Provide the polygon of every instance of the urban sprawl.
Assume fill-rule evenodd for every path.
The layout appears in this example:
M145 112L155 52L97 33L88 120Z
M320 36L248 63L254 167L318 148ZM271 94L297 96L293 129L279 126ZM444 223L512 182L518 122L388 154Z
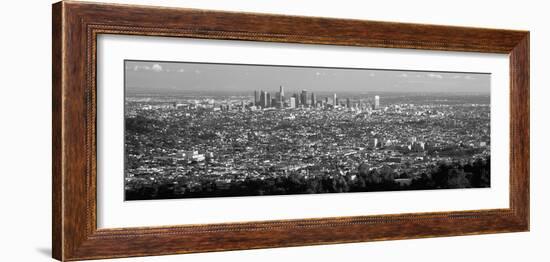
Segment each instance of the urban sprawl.
M490 187L490 110L489 99L481 100L469 95L440 95L420 94L411 99L406 95L346 94L309 92L305 90L286 95L284 86L280 86L277 93L257 90L247 95L132 95L126 97L125 122L125 140L126 166L125 187L127 200L201 197L323 193L482 187Z

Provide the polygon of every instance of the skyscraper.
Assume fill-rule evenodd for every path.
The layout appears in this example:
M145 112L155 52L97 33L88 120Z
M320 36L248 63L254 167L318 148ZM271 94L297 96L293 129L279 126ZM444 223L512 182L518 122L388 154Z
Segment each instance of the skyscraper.
M333 106L336 106L337 104L337 97L336 93L334 93L333 98Z
M284 106L284 87L282 86L280 86L280 89L278 93L277 94L277 101L278 105L276 105L280 108L283 108Z
M260 104L260 95L258 90L255 90L254 93L254 105L257 106Z
M351 108L351 101L349 97L346 99L346 106L348 109Z
M260 105L262 108L266 108L267 106L267 95L265 91L261 91L260 100Z
M307 90L302 90L301 97L301 104L305 106L307 106L308 103L307 102L308 98L307 100Z
M272 103L271 105L272 101L271 95L268 91L266 94L266 106L264 107L268 108L272 106Z
M290 105L289 103L290 108L296 108L296 99L295 97L291 97L290 100Z
M296 94L293 94L294 99L295 97L295 106L299 106L300 104L300 97L298 93L295 93Z
M379 96L375 96L375 100L374 109L376 110L380 108L380 98Z
M312 92L311 95L311 103L312 107L316 107L316 104L317 102L315 93Z

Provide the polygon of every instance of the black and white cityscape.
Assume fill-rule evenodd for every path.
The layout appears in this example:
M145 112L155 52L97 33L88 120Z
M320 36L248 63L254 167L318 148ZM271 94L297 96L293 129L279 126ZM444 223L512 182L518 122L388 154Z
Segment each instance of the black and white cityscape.
M490 73L472 73L313 67L145 61L125 60L125 200L138 200L275 195L444 189L490 187Z

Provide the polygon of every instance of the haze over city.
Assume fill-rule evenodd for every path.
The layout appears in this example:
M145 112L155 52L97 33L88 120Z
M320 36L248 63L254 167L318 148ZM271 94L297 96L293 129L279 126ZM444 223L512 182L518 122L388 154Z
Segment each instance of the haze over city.
M257 89L274 90L281 85L285 86L287 92L297 92L303 89L314 92L418 92L441 93L465 93L490 94L490 73L464 73L393 70L308 67L253 65L171 62L139 61L127 60L125 64L126 82L126 91L130 93L177 93L201 91L234 92L250 92Z

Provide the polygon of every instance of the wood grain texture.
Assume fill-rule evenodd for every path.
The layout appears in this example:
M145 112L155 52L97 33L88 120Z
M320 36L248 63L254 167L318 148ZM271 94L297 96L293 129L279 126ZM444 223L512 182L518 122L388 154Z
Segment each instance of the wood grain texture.
M52 86L53 222L53 257L63 261L89 259L198 252L367 241L522 231L529 230L529 32L519 31L382 22L210 11L200 10L73 2L61 2L53 5ZM171 226L144 228L97 229L96 220L96 43L99 34L118 34L276 42L433 50L502 53L510 55L511 114L510 127L511 162L510 167L510 208L488 210L327 218L238 223Z
M510 207L516 212L516 216L521 219L527 228L529 227L530 195L529 161L530 157L529 153L530 135L530 100L529 96L530 74L530 68L529 33L526 33L524 38L519 42L510 53L510 123L510 180L511 188Z
M53 257L61 257L62 251L62 225L63 221L62 208L63 198L61 164L61 153L62 129L61 124L62 120L61 113L62 112L61 105L62 95L61 97L62 55L62 36L61 27L62 29L61 4L53 5L52 12L52 66L52 157L52 209L52 253Z

